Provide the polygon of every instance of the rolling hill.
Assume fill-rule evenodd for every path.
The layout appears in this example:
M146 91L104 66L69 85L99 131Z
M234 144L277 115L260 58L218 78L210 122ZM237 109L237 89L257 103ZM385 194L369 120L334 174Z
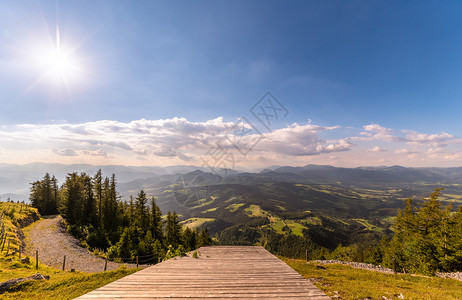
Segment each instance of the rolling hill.
M280 233L292 232L297 235L303 235L303 231L314 228L344 232L347 237L349 232L388 232L392 219L408 197L425 197L436 187L444 187L443 200L454 202L456 206L462 203L462 168L408 168L399 166L344 168L323 165L309 165L302 167L275 167L257 172L240 172L228 170L219 174L208 173L206 169L190 166L176 166L164 168L152 167L102 166L46 164L34 164L22 165L0 164L0 191L3 198L9 197L14 200L27 200L29 183L43 177L45 172L55 175L61 183L68 172L86 172L92 175L100 168L107 177L115 172L118 183L118 190L124 201L131 195L135 195L142 189L150 196L154 196L163 212L176 210L181 216L182 221L189 226L204 227L208 228L211 234L217 235L224 229L244 224L258 228L269 227Z

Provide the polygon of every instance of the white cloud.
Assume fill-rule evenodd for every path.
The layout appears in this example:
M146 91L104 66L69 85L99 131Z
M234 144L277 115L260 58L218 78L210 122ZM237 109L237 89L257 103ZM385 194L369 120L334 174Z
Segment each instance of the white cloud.
M235 122L224 122L221 117L204 122L191 122L184 118L176 118L161 120L148 120L144 119L127 122L121 122L108 120L74 124L22 124L7 128L0 128L1 146L16 145L23 149L31 147L50 150L57 156L74 156L99 158L104 159L135 156L139 159L156 160L199 161L198 157L205 154L213 146L218 144L229 150L234 149L234 142L230 137L237 138L253 146L251 155L274 154L280 154L288 157L293 156L305 156L351 150L353 145L348 138L330 141L324 141L319 137L319 133L335 129L339 127L326 127L310 124L301 124L295 123L285 128L278 129L269 133L259 134L254 131L243 137L233 130Z
M103 149L99 149L95 150L84 150L80 152L84 155L88 155L98 157L108 157L108 156L107 152Z
M419 133L415 131L409 130L403 130L403 132L407 133L405 140L410 144L422 144L427 145L433 147L443 147L447 145L447 142L451 141L456 140L456 136L443 132L440 134L429 134Z
M352 139L364 141L368 141L379 140L383 141L392 142L402 141L402 139L392 134L393 130L389 128L383 127L378 124L370 124L363 126L363 127L365 131L360 132L360 137L353 137Z
M365 125L357 136L349 137L339 136L344 128L336 126L321 126L313 124L309 121L305 123L294 123L285 127L261 134L251 130L249 125L243 124L245 130L250 130L241 136L242 130L235 122L226 122L221 117L202 122L195 122L182 118L151 120L142 119L129 122L106 120L75 124L62 123L42 124L24 124L0 127L0 149L3 162L15 162L52 161L67 163L123 164L170 165L188 162L199 165L203 162L203 158L215 155L213 147L221 146L224 151L233 151L239 168L250 166L308 164L306 163L357 165L372 165L384 162L391 164L433 164L462 162L459 139L448 133L433 134L419 133L415 131L399 131L403 136L397 136L392 129L376 124ZM328 139L322 137L334 135L337 139Z
M285 128L279 129L264 135L264 139L258 144L257 149L262 151L278 153L293 156L306 156L324 153L337 152L350 150L353 145L348 139L343 139L336 141L327 142L319 138L318 134L323 131L332 130L338 128L337 126L331 127L324 127L310 124L302 125L295 123Z
M462 152L459 152L455 153L450 153L443 156L445 160L452 161L457 161L455 160L460 161L462 158Z
M367 152L383 152L388 151L387 149L379 147L380 146L376 146L372 148L367 150Z
M57 155L62 156L79 156L79 154L75 151L73 149L69 149L70 148L66 149L53 149L52 152Z
M404 148L402 149L400 149L393 151L397 154L415 154L419 153L418 151L410 149Z

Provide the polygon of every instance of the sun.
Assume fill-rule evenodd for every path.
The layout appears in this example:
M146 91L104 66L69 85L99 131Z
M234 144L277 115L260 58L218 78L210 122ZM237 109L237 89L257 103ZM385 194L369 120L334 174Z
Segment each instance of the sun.
M56 30L56 39L40 52L38 59L43 71L42 79L48 78L52 82L55 84L63 84L67 86L71 85L75 81L76 81L83 71L82 67L75 55L75 49L62 44L59 29L58 27Z
M73 75L78 69L74 60L71 56L63 53L57 52L44 57L44 63L47 67L49 74L56 79L67 79Z

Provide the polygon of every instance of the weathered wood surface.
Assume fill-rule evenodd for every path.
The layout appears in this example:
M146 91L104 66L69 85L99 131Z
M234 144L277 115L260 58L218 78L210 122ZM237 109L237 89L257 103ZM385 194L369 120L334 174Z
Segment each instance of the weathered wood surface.
M158 299L209 299L316 299L330 299L325 294L287 265L262 247L244 246L212 246L199 249L201 256L196 259L190 255L186 257L168 260L125 277L77 298L84 299L103 298L107 299L116 298L133 299L137 298Z

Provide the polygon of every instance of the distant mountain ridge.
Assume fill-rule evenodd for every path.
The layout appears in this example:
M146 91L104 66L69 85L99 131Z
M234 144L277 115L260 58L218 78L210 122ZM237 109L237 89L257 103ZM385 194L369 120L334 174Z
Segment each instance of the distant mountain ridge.
M441 168L433 167L418 168L397 166L377 166L349 168L310 164L302 167L282 166L277 166L264 169L258 172L242 172L231 170L221 170L219 174L212 174L209 169L190 165L182 165L165 167L143 166L105 165L100 166L85 164L73 164L69 165L53 163L32 163L23 165L0 163L0 195L4 201L6 197L10 197L14 200L26 200L29 192L29 183L42 178L45 173L54 174L61 184L64 181L66 174L72 172L84 172L93 175L101 168L104 175L109 176L114 173L116 177L123 196L147 187L152 187L156 190L182 177L191 180L195 177L201 178L199 185L218 184L240 184L249 185L267 182L288 182L310 184L335 184L359 186L374 186L402 184L410 184L418 182L425 182L435 184L462 183L462 167Z
M42 178L47 172L56 176L61 186L68 172L85 172L93 176L100 168L105 176L116 174L117 190L123 200L128 200L130 196L136 196L141 190L145 191L148 197L154 196L157 203L163 212L176 211L182 220L186 224L208 229L211 234L218 236L223 233L233 238L242 226L251 226L256 233L262 225L279 233L292 232L301 236L304 230L311 230L324 236L323 240L334 240L341 244L351 242L350 238L358 235L389 231L392 219L403 206L404 200L410 197L420 198L425 197L436 187L445 187L441 200L453 202L456 207L462 204L462 167L448 168L411 168L395 166L344 168L327 165L309 165L301 167L281 166L263 169L258 172L240 172L232 170L220 170L219 174L211 173L208 169L191 166L151 167L109 166L97 166L82 164L67 165L39 163L24 165L0 164L0 195L3 202L8 198L15 200L28 200L30 183ZM338 236L331 232L345 232Z

